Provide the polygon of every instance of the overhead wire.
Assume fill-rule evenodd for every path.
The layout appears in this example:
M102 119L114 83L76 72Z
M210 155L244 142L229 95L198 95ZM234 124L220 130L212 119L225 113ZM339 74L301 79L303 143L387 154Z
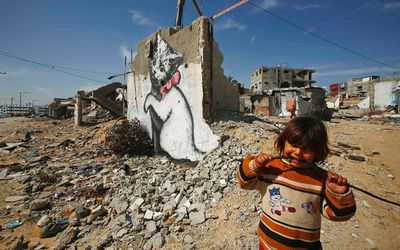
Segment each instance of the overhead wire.
M368 56L362 54L351 49L345 47L324 37L302 27L292 22L287 19L280 16L264 8L263 8L256 4L251 1L248 1L247 4L251 5L256 8L260 10L265 14L270 15L288 24L315 37L315 38L319 39L336 47L355 55L373 62L379 64L398 70L400 70L400 67L395 66L375 59Z
M103 72L86 70L73 68L69 67L52 65L50 64L44 63L19 56L0 50L0 55L3 56L27 62L38 65L39 66L44 67L48 69L54 70L59 72L77 77L87 80L94 81L100 83L104 83L106 82L94 79L74 73L63 70L61 69L65 69L79 71L88 73L107 74L113 74L115 73L107 72Z

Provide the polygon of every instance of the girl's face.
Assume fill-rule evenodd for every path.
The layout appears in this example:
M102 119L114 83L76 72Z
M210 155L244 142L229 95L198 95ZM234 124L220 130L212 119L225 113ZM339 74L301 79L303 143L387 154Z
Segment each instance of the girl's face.
M285 141L285 145L283 155L289 158L289 162L291 166L296 167L304 167L310 165L314 162L315 152L313 152L310 148L306 147L296 146L291 145L288 141Z

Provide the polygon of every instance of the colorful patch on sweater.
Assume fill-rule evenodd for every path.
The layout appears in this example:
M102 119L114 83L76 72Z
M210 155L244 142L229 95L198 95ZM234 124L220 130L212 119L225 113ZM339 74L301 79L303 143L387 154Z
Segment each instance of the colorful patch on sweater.
M293 213L297 210L294 207L286 206L292 203L292 201L288 199L282 197L280 192L280 188L271 188L273 189L268 189L270 195L270 199L269 204L271 208L271 213L278 215L281 215L282 212L289 212Z

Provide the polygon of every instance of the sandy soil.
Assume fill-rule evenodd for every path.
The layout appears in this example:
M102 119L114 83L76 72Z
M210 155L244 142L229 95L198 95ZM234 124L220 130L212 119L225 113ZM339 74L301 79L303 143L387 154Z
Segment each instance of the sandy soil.
M347 159L341 156L332 156L327 160L335 167L335 171L348 178L351 183L389 200L400 202L400 170L398 161L400 153L400 124L377 119L369 120L355 120L335 119L327 124L332 148L337 149L336 144L340 142L361 147L353 152L358 155L365 156L367 160L362 162ZM400 230L400 208L383 202L355 190L357 205L357 214L349 221L340 223L323 220L321 240L325 249L400 249L398 234ZM191 235L195 241L197 249L257 249L258 245L256 230L259 218L257 212L252 205L259 205L259 195L255 192L242 190L236 185L231 193L225 196L211 212L211 218L201 225L189 228L185 233ZM23 139L25 131L39 130L43 132L33 135L37 138L45 138L49 141L58 141L89 132L91 128L72 128L72 121L55 121L46 119L4 118L0 120L0 141L12 141ZM0 184L1 191L0 196L0 235L7 237L0 241L0 249L8 249L13 238L22 234L32 240L36 240L34 221L28 222L13 230L5 229L4 224L10 219L5 213L6 205L4 199L8 196L22 194L21 185L9 180L2 180ZM227 133L233 137L237 137L252 143L256 143L260 149L272 152L274 138L269 138L264 141L250 136L247 132L239 127L234 127ZM0 154L0 168L10 167L14 162L23 163L23 160ZM183 249L182 243L170 241L165 245L164 249ZM54 238L39 241L51 247L54 243ZM92 140L101 142L103 136L97 132ZM22 214L26 210L20 208Z

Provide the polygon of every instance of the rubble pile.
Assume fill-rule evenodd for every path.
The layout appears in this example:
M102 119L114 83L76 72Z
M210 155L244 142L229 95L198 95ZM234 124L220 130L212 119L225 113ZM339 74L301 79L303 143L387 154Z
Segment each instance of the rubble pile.
M29 241L29 236L3 239L19 245L29 243L30 247L46 247L41 239L55 238L55 249L64 249L68 247L99 249L109 246L119 248L138 247L145 249L158 249L168 241L179 242L189 249L196 246L195 237L185 233L191 227L204 226L206 221L220 219L210 212L226 194L230 193L236 182L235 171L239 165L243 156L260 150L258 144L244 144L240 138L232 137L224 133L233 128L243 127L256 137L263 139L275 136L274 132L268 131L268 126L260 122L248 123L227 121L213 124L213 131L222 137L221 146L209 153L199 163L181 162L174 161L164 156L149 157L145 155L126 156L112 155L97 143L95 136L101 125L85 129L76 134L64 124L60 124L60 129L65 129L69 135L74 134L75 138L56 139L34 138L25 143L25 147L10 152L26 159L26 163L10 169L3 176L10 184L21 186L19 194L6 197L7 208L2 214L13 228L22 227L26 224L31 224L29 235L36 236ZM105 140L105 144L112 144L113 140L121 144L110 147L116 150L123 142L131 141L133 137L144 138L137 121L130 124L124 123L111 129ZM144 141L135 140L134 148Z
M19 160L0 166L0 185L8 185L13 191L2 195L5 206L0 208L0 246L15 249L21 249L27 246L31 249L42 249L46 248L63 249L69 248L82 249L101 249L109 247L113 249L158 249L168 245L183 249L196 249L201 242L201 235L195 232L204 232L230 218L234 220L239 230L252 227L260 212L260 204L251 202L242 204L234 203L229 208L223 207L219 212L215 212L221 204L221 200L233 191L237 190L236 169L241 163L243 156L261 151L266 141L274 138L284 123L259 118L242 121L221 121L212 124L212 131L221 137L219 148L207 153L200 162L194 163L182 161L175 161L165 156L129 155L130 151L123 147L126 142L132 149L149 139L142 140L133 138L144 138L138 122L129 123L112 121L94 126L74 128L70 119L54 123L42 132L19 130L14 134L23 141L16 144L3 143L3 148L9 149L2 156L12 157ZM333 149L346 159L360 151L355 142L348 141L346 133L334 138ZM234 246L242 249L258 247L255 231L250 244L248 237L242 235L234 238ZM390 171L382 173L380 166L365 170L371 175L383 175L391 180L395 177ZM344 165L325 162L320 167L337 172L343 172ZM224 240L217 243L220 249L229 248L231 243ZM114 154L108 150L107 145L115 151L121 150L124 154ZM379 155L379 150L373 150L372 155ZM31 132L27 141L26 132ZM339 126L332 122L329 126ZM324 230L331 228L325 224ZM258 199L254 193L254 200Z

